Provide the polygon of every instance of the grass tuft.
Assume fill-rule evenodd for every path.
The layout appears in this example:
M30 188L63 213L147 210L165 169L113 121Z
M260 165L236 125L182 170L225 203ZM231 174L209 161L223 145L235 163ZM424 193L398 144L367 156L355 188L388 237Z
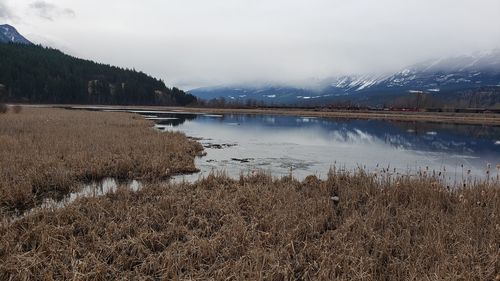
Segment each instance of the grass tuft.
M109 177L120 179L161 180L180 173L195 172L194 156L202 150L201 145L188 139L181 133L161 133L152 129L152 123L134 114L80 111L73 111L58 109L26 108L22 112L19 110L0 116L0 208L9 209L27 209L43 198L64 195L79 188L82 182L94 181Z
M495 280L500 272L500 186L482 184L450 191L438 184L433 185L426 179L402 178L393 183L377 181L372 175L360 171L353 174L332 172L324 182L312 176L301 182L289 177L275 179L265 174L242 176L237 181L221 175L210 176L193 184L151 184L136 193L124 188L102 197L80 199L63 209L39 211L11 224L0 227L0 280L26 280L39 278L107 280L111 279L160 280ZM333 202L331 197L337 197L339 202Z

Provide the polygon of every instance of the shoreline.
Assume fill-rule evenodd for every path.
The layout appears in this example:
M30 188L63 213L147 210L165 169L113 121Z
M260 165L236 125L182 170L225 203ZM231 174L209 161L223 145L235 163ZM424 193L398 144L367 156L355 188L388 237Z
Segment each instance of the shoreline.
M21 105L28 107L72 108L77 109L95 109L124 110L163 110L180 111L192 113L225 114L260 114L298 116L318 117L338 119L384 120L388 121L405 122L422 122L448 124L466 125L500 126L500 114L492 113L458 113L436 112L407 112L385 111L360 111L338 110L328 111L324 110L312 109L282 108L266 108L244 109L188 107L170 106L127 106L105 105L59 105L55 104L53 105Z
M285 115L306 115L312 117L320 117L338 119L349 119L380 120L410 122L422 122L441 123L463 125L479 125L500 126L500 114L461 113L440 113L418 112L389 112L367 111L349 111L345 110L333 111L324 111L288 108L290 109L224 109L212 108L166 107L177 110L181 109L187 112L200 112L224 114L224 113L235 114L262 114Z

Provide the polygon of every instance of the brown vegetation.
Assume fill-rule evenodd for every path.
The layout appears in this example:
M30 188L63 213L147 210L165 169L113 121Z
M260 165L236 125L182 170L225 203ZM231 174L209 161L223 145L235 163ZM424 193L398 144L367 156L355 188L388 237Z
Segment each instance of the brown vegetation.
M427 178L413 179L399 178L392 182L383 182L361 171L353 175L333 171L325 182L311 176L302 182L288 178L276 179L260 174L235 180L220 176L212 176L193 184L150 185L135 193L123 188L114 193L94 198L83 198L61 209L39 211L11 224L0 226L0 279L5 280L213 280L494 280L500 273L500 186L478 185L451 191Z
M18 105L14 105L13 104L12 109L15 114L17 114L21 113L22 109L22 106Z
M5 105L6 93L5 86L1 84L0 85L0 114L3 114L7 112L8 110L8 108L6 104Z
M19 109L0 116L0 209L24 209L34 205L38 199L51 195L62 195L79 188L81 182L101 179L105 177L113 177L119 179L163 179L175 174L196 171L194 164L194 156L203 148L198 143L189 140L181 133L161 133L154 130L151 123L136 115L131 114L64 110L58 109L26 108L21 114Z
M289 177L274 179L262 173L234 180L222 175L209 177L194 183L161 183L157 181L174 174L195 171L193 157L202 150L200 145L177 133L160 133L150 128L152 124L133 114L25 108L20 114L9 113L0 116L0 205L6 209L31 207L44 196L65 194L77 188L81 182L109 177L124 179L138 178L152 181L136 192L123 187L104 196L79 199L65 206L38 209L15 220L0 220L0 280L335 280L500 280L500 188L498 179L493 183L475 184L451 190L429 177L411 178L402 176L389 180L360 170L354 174L332 171L324 182L311 175L301 182Z
M8 112L8 108L6 104L5 106L5 104L0 102L0 114L4 114Z

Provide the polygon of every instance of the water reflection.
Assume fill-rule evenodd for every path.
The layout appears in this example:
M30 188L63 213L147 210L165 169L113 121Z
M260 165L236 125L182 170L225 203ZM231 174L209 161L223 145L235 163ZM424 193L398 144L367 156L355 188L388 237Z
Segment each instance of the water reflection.
M26 211L16 210L12 216L2 218L4 223L11 223L31 214L43 209L57 209L65 206L80 198L99 197L116 191L120 187L124 187L134 191L140 190L143 186L142 182L135 180L129 180L123 181L112 178L104 178L103 180L82 184L81 188L74 192L72 192L66 195L44 198L42 202L37 206Z
M189 121L196 119L197 115L196 114L182 113L175 113L156 111L158 112L151 111L147 112L137 111L134 113L138 113L144 117L145 119L154 121L157 125L174 126L178 126L184 124L184 122ZM151 115L152 112L155 115Z
M302 178L310 174L325 176L332 164L349 170L360 167L372 170L382 167L396 168L401 173L415 174L422 169L434 170L444 172L450 181L459 180L466 172L479 177L485 176L487 163L491 163L493 167L500 162L500 127L409 122L401 122L374 120L341 120L303 116L250 115L240 114L210 115L193 115L170 113L164 117L178 118L178 121L166 120L157 124L158 129L181 131L192 137L201 138L207 152L206 156L197 160L197 165L201 170L200 174L183 177L189 180L193 180L214 170L224 170L233 176L259 169L271 171L275 175L284 175L292 172L295 176ZM214 148L213 144L237 144L221 149ZM245 158L249 161L239 161Z

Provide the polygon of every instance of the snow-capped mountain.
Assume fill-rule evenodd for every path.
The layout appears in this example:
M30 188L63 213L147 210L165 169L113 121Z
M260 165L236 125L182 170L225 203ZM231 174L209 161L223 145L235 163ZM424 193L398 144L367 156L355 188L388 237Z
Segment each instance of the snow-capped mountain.
M20 34L13 26L6 24L2 25L0 25L0 43L15 43L31 45L32 43Z
M471 86L493 86L500 85L500 49L494 51L472 54L472 55L432 60L415 65L405 69L393 75L384 81L387 87L412 87L416 90L423 90L421 91L432 90L437 91L442 89Z
M448 95L461 91L477 89L483 87L500 87L500 48L492 51L460 56L430 60L407 67L395 73L368 75L348 75L330 78L319 82L315 90L303 88L270 86L256 87L216 87L196 89L190 92L203 99L222 97L233 99L253 99L269 103L282 104L294 104L315 101L319 103L337 100L366 101L370 99L370 103L375 103L379 100L414 92L424 92L433 94Z
M472 54L468 55L430 60L417 64L413 65L393 74L375 75L347 76L335 79L330 83L328 88L324 89L325 92L345 95L386 93L425 92L434 93L456 91L462 89L490 86L500 86L500 49L492 51Z
M305 97L310 97L313 90L302 88L267 85L258 87L246 86L231 86L211 87L199 88L192 91L192 94L204 100L209 100L223 97L226 101L230 102L232 101L245 102L250 100L257 101L262 101L271 104L275 101L281 102L286 101L293 101Z

